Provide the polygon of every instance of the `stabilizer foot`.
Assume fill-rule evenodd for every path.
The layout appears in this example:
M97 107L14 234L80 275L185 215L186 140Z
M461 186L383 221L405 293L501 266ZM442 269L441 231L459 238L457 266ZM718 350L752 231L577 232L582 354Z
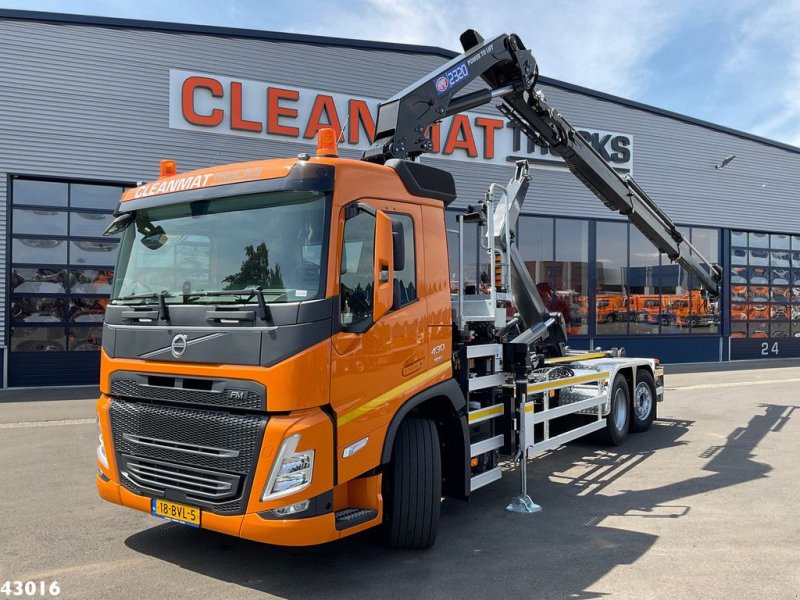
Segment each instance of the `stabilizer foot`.
M513 498L510 504L506 508L507 511L511 512L531 514L541 512L541 506L533 502L529 496L525 494Z

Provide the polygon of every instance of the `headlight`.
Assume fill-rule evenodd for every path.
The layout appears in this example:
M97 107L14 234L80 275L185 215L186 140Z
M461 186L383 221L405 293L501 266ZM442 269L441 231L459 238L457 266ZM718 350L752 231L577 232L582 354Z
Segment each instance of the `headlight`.
M109 466L101 428L98 419L97 423L98 443L96 452L98 461L108 470Z
M286 439L282 444L261 497L262 501L278 498L304 489L309 486L312 480L314 456L314 450L295 452L301 436L296 434Z

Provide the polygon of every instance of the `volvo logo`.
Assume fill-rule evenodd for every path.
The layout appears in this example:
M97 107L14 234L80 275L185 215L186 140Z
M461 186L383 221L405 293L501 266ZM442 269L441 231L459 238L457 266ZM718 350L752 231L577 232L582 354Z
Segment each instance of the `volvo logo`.
M184 334L178 334L172 339L171 346L171 351L172 355L176 358L180 358L185 352L188 345L187 336Z

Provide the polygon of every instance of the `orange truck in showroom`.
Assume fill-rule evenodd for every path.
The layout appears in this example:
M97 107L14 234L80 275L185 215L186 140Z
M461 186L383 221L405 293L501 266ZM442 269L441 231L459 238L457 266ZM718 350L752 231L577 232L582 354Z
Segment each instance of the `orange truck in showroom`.
M458 217L459 273L455 292L451 294L445 209L457 196L451 174L413 159L431 149L430 127L442 119L497 99L502 113L539 144L547 145L606 205L628 217L665 254L689 270L713 296L719 292L720 270L690 247L672 222L630 177L621 177L536 90L537 62L515 34L486 40L470 29L461 36L464 53L379 106L374 143L360 160L339 158L333 129L320 131L316 155L215 167L179 174L173 161L162 161L161 178L125 192L107 234L122 237L112 295L104 316L96 487L104 499L166 519L270 544L309 545L332 541L382 524L393 547L424 548L435 542L442 498L468 499L474 491L499 479L503 457L519 464L520 494L511 500L507 510L531 514L539 509L527 494L524 465L529 458L591 433L614 445L650 427L663 394L663 371L654 359L626 357L621 349L570 349L562 314L548 311L515 245L513 232L532 176L522 161L505 187L496 186L474 207ZM465 223L475 223L493 268L487 293L468 294L462 261ZM458 94L478 77L487 85L483 90Z

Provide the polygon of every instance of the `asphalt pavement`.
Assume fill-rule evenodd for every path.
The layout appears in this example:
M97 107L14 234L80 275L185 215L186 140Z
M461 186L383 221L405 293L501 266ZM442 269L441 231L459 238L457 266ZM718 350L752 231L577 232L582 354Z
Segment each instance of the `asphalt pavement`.
M667 400L659 406L659 417L649 432L631 436L622 448L602 448L587 442L573 443L530 462L528 469L530 494L544 509L537 516L508 513L503 508L518 491L516 472L506 473L503 480L476 492L469 503L445 501L437 544L429 551L393 551L383 547L379 534L371 532L312 549L272 547L174 524L101 501L94 488L95 458L94 388L66 388L32 392L4 392L0 398L0 581L59 582L60 598L102 599L263 598L461 598L798 598L800 593L800 519L796 506L800 477L800 399L800 367L769 368L667 375Z

